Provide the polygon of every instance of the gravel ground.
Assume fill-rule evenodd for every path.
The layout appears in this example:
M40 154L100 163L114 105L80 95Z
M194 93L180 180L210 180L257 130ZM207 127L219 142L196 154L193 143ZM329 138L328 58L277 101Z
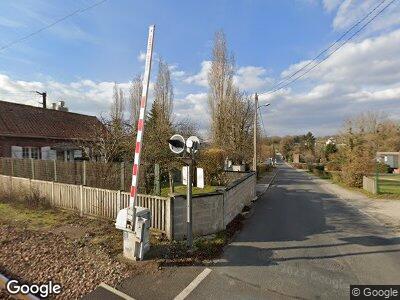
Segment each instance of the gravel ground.
M44 283L51 280L62 285L62 293L54 298L59 299L78 299L92 290L102 282L114 286L124 279L136 275L139 270L147 270L157 269L154 262L126 263L111 257L105 247L95 247L85 242L88 236L78 239L71 239L62 233L57 233L34 231L18 228L5 224L0 224L0 273L10 278L16 278L26 283ZM3 289L0 293L0 299L7 299Z

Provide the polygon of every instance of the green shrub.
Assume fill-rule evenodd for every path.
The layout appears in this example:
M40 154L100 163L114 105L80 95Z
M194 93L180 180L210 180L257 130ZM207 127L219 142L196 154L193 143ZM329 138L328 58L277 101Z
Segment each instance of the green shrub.
M342 182L341 172L339 171L332 171L328 173L332 176L331 177L332 181L337 182L337 183Z
M198 162L198 166L204 169L205 183L209 185L224 185L227 180L223 169L226 156L225 150L217 148L210 148L200 152L200 156Z

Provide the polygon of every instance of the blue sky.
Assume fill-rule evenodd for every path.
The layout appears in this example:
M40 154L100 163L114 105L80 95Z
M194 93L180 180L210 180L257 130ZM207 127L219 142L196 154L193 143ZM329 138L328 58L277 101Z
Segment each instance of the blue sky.
M387 111L392 118L400 118L396 104L400 99L399 69L400 59L400 12L398 0L359 36L320 67L295 85L271 96L263 94L286 73L295 69L314 56L371 9L379 1L365 0L310 0L260 1L253 0L229 1L143 1L110 0L92 9L78 14L26 40L0 52L0 99L37 105L38 98L28 90L43 88L49 92L49 101L65 100L72 111L98 115L106 111L111 100L113 82L118 82L124 89L135 75L143 72L143 61L140 54L145 51L148 26L156 23L155 53L162 56L172 67L175 89L175 115L177 119L189 115L196 121L205 133L208 126L206 98L207 88L205 83L214 32L221 29L226 33L229 49L235 54L237 67L236 83L248 93L259 92L262 100L271 102L271 110L262 112L268 134L295 134L310 130L318 134L328 134L336 132L345 116L367 109ZM0 1L0 46L32 32L76 10L97 2L92 0L60 1ZM374 62L373 68L364 66L366 61Z

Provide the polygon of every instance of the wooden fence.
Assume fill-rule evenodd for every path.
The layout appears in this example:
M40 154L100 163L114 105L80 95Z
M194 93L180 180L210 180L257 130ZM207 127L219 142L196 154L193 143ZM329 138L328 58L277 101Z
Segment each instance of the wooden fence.
M110 163L86 161L81 161L67 162L54 160L21 159L0 157L0 174L16 177L30 178L35 180L52 181L62 183L77 185L81 185L107 189L129 191L131 182L132 164L128 162L114 163Z
M13 195L21 196L24 194L35 194L46 199L52 206L77 211L83 216L84 215L103 217L108 219L115 220L118 210L129 206L129 193L113 190L89 187L81 185L76 185L59 183L52 181L45 181L25 178L0 175L0 194L12 196ZM137 200L137 205L144 207L149 208L151 212L151 227L164 233L170 238L172 237L172 210L171 208L172 202L171 198L139 194Z

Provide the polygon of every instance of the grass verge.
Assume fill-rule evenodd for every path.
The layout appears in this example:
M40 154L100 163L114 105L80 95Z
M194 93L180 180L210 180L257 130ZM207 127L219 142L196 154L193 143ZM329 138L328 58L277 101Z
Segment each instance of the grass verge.
M214 186L207 185L203 188L193 187L192 189L192 193L193 195L197 195L205 193L215 192L216 191L216 187ZM186 195L187 190L187 186L183 185L178 185L174 187L175 193L175 194L180 195ZM169 187L165 187L161 189L161 196L164 197L168 197L170 193L170 191Z

